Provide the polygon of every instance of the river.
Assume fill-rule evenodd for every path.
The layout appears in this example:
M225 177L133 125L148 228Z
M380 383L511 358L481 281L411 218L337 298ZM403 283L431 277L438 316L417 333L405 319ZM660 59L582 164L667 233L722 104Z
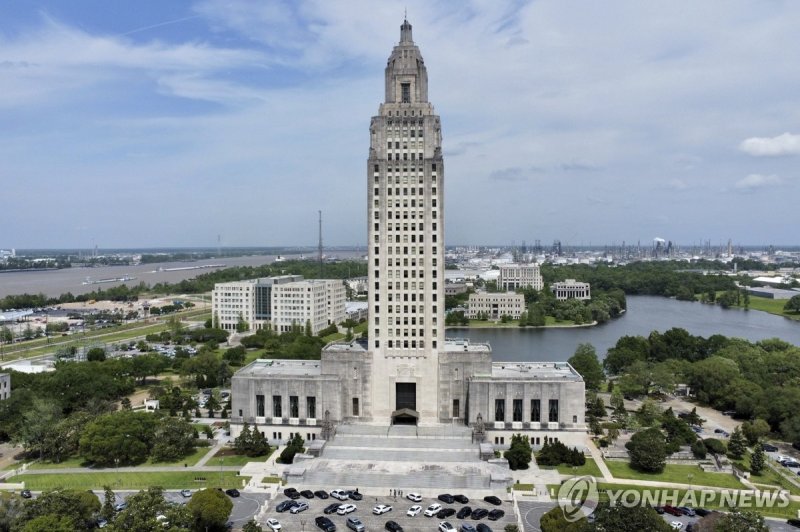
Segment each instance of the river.
M493 350L493 358L497 361L563 361L573 355L579 343L592 343L601 359L620 337L627 335L647 336L653 330L665 331L674 327L684 328L691 334L706 337L716 334L732 337L738 337L753 341L776 337L800 347L800 322L759 311L734 309L722 309L721 307L652 296L627 296L627 313L619 318L595 327L530 329L514 328L486 329L449 329L447 337L464 337L474 341L491 343Z

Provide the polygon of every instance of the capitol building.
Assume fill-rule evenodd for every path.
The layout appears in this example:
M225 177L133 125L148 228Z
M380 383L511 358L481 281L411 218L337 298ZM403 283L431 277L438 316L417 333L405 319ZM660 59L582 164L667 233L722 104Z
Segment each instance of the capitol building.
M582 378L567 362L494 362L490 345L445 337L445 164L442 153L442 122L428 98L428 71L418 46L413 42L411 25L405 20L385 70L385 95L369 125L370 144L366 170L368 255L368 329L365 339L327 345L319 361L258 359L237 372L232 379L231 433L235 437L245 423L256 426L275 444L299 433L306 441L330 439L338 426L360 424L377 426L414 425L418 426L457 425L471 429L479 440L501 447L509 443L513 433L527 434L535 448L552 439L582 448L586 429L584 417L585 388Z

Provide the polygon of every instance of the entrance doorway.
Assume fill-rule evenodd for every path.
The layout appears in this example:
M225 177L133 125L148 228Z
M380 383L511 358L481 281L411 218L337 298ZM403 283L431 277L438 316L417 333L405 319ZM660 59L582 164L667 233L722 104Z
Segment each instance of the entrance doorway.
M396 409L392 415L392 424L397 425L403 424L416 425L418 421L419 415L416 409L416 383L396 383Z

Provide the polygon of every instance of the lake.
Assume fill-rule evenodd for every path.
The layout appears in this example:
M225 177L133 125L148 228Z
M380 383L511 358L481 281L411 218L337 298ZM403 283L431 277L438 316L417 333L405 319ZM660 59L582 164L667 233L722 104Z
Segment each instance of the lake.
M686 329L690 334L706 337L716 334L732 337L738 337L753 341L776 337L800 347L800 322L759 311L734 309L722 309L721 307L652 296L627 296L627 313L618 319L594 327L531 329L514 328L492 329L477 328L471 329L449 329L447 337L464 337L474 341L488 342L492 345L494 361L566 361L581 343L591 343L596 349L601 360L609 348L614 346L619 338L626 335L648 336L651 331L656 330L663 332L674 327Z

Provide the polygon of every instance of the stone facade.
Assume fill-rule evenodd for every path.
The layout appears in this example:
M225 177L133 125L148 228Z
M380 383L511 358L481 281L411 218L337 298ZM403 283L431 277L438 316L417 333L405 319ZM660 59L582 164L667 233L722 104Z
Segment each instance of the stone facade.
M590 284L583 282L579 282L573 279L568 279L562 282L556 282L551 285L551 290L554 294L557 300L561 300L572 299L587 300L591 299Z
M10 374L0 373L0 400L3 400L9 398L11 391L11 378Z
M212 315L218 327L228 331L235 331L239 322L240 318L247 322L251 329L259 329L270 323L272 312L272 287L275 285L302 280L302 275L287 275L268 278L262 278L215 284L212 294Z
M305 280L275 285L272 290L272 328L278 332L289 332L295 326L305 327L306 323L310 324L312 334L317 334L329 325L343 322L346 318L345 304L346 292L343 280Z
M477 319L482 315L486 316L489 320L498 320L503 316L507 316L513 319L518 319L525 310L525 306L524 295L511 292L500 293L490 292L477 292L469 295L467 317L471 319Z
M500 266L500 274L498 280L498 287L504 290L511 291L524 288L532 288L536 290L542 290L544 286L539 264L534 263L530 264L509 264Z

